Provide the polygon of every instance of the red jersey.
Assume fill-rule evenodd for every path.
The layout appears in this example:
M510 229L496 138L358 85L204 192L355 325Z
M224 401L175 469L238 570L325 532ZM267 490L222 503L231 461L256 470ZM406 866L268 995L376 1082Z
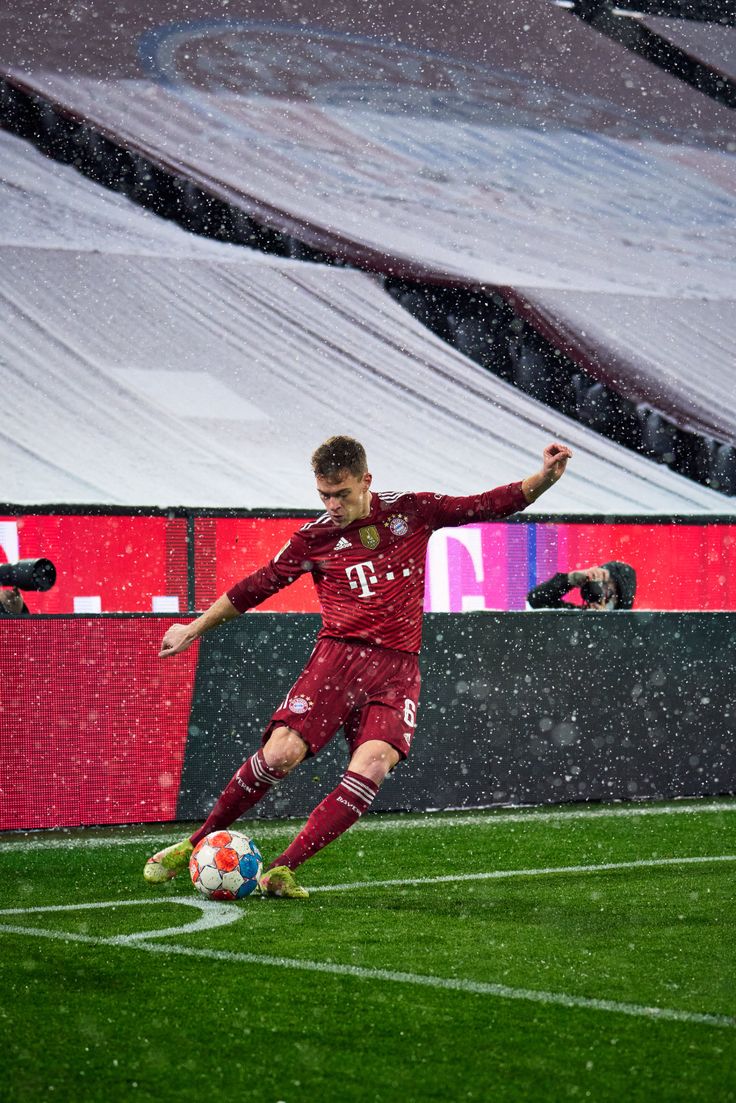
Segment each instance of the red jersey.
M301 527L269 563L232 587L226 594L239 613L252 608L305 573L311 573L319 596L323 623L317 638L363 639L386 648L415 653L420 650L423 609L426 550L431 533L440 528L499 519L526 508L527 503L519 482L476 495L457 497L428 493L372 493L369 515L340 528L325 514Z

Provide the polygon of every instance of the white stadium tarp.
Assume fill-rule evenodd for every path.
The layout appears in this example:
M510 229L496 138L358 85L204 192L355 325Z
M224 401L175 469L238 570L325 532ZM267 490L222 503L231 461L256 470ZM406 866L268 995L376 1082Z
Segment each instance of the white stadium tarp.
M729 444L736 436L733 402L720 399L731 388L736 344L736 115L545 0L447 0L386 0L377 7L354 0L301 0L297 8L275 0L189 0L184 9L175 0L82 6L49 10L38 0L15 0L0 22L0 70L10 82L135 154L279 230L372 270L500 290L510 298L525 295L552 342L562 348L575 327L580 366L624 395L638 396L679 425ZM723 28L719 49L733 29Z
M656 409L680 428L736 447L736 391L733 384L736 367L736 300L659 297L654 301L642 296L517 289L511 299L546 337L596 380L630 400Z
M308 460L315 445L336 432L349 432L365 442L378 488L472 493L537 471L543 446L554 438L570 444L576 456L564 481L535 505L543 513L708 514L733 512L735 501L697 485L561 417L444 345L399 307L371 277L354 271L288 262L264 265L259 258L233 261L0 248L0 323L6 336L0 364L0 386L18 413L0 428L0 463L5 501L26 504L46 502L301 508L318 507Z
M736 80L736 27L696 20L682 19L670 19L659 16L645 16L639 18L643 25L663 39L724 78L732 81Z
M148 211L115 192L94 184L70 166L62 165L42 155L30 143L0 129L0 245L78 251L149 254L160 256L240 256L242 251L184 231L178 226Z
M576 456L564 481L533 508L542 513L709 514L732 512L734 502L642 458L557 415L452 350L409 316L372 277L352 270L268 258L248 250L201 241L48 160L20 140L0 134L0 323L5 337L0 355L0 380L6 411L0 430L2 500L19 504L61 503L304 509L318 507L308 460L314 446L336 431L352 433L365 441L378 488L472 492L519 478L538 469L542 447L553 438L571 444Z
M402 275L463 283L635 294L736 297L736 201L718 182L668 158L668 145L689 146L677 129L652 141L650 128L637 126L634 114L615 113L611 131L590 117L565 126L562 103L554 104L559 117L500 108L491 97L467 113L429 111L421 101L413 110L375 103L334 102L329 93L308 100L190 86L184 79L107 79L56 72L25 73L10 67L9 75L27 90L77 114L125 148L141 152L154 163L285 232L354 263ZM715 147L708 152L732 168L734 156ZM233 29L230 50L243 52L242 36ZM720 109L731 129L736 150L736 127L725 108ZM569 118L576 119L578 110L565 100ZM279 49L296 49L293 35ZM421 60L413 58L410 67L422 70Z

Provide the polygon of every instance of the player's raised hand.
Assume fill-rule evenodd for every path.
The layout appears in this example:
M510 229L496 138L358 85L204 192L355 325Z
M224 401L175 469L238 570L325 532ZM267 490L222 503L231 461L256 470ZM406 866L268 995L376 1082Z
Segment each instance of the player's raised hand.
M555 442L548 445L543 452L543 469L548 478L552 481L556 481L561 477L565 470L568 461L572 456L571 448Z
M177 623L170 626L163 637L159 657L168 657L179 653L185 650L193 643L195 638L190 631L190 626Z
M548 445L543 452L543 466L538 472L522 481L522 491L528 503L532 503L543 493L556 483L564 472L568 461L572 456L572 450L564 445L555 442Z

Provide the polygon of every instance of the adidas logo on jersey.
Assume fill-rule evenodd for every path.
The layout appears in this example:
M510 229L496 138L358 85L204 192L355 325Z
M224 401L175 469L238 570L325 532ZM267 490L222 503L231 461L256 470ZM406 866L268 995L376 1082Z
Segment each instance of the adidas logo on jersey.
M352 547L351 542L347 538L343 537L335 544L334 550L337 551L342 550Z

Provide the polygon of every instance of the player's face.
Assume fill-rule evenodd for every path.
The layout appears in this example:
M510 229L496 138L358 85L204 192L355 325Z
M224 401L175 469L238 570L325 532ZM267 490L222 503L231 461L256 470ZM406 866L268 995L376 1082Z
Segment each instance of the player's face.
M316 476L316 487L325 508L334 524L341 528L345 527L355 520L367 516L370 511L370 488L372 477L368 472L361 476L355 476L346 471L341 473L337 479L329 480L320 476Z

